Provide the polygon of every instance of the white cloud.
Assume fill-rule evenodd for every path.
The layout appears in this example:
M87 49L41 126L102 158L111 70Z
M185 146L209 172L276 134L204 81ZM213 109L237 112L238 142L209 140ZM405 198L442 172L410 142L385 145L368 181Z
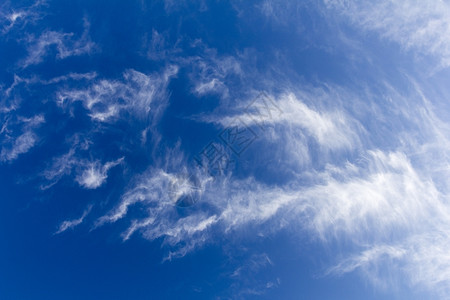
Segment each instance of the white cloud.
M38 139L38 137L33 130L46 121L42 115L37 115L31 118L27 118L16 116L12 122L10 118L6 120L1 129L0 136L3 140L0 140L1 144L0 161L12 161L18 158L18 156L27 152L34 147ZM16 136L13 135L18 131L22 132Z
M405 49L414 51L419 54L424 55L430 55L435 57L439 60L442 67L448 67L450 63L450 4L446 1L417 1L413 0L403 1L386 0L380 1L358 1L324 0L327 7L338 11L359 28L376 32L382 37L397 43Z
M94 120L102 122L115 121L121 112L127 112L143 120L149 113L155 99L160 100L165 97L167 84L172 76L176 75L178 68L175 66L170 66L165 70L163 74L153 74L147 75L131 69L124 72L122 81L116 80L98 80L86 89L76 90L61 90L57 96L59 104L64 107L68 102L81 101L86 109L89 111L89 116Z
M419 226L424 226L423 222L430 215L439 216L445 208L440 201L440 196L432 181L423 180L416 172L405 155L401 153L386 153L375 151L370 153L369 163L365 168L370 171L368 177L362 178L361 174L347 178L345 182L329 179L326 185L316 186L305 191L304 197L311 201L311 208L315 210L312 226L323 238L327 234L338 235L342 233L350 235L355 238L369 237L375 239L382 237L389 230L412 230ZM368 229L371 235L367 235Z
M241 258L239 260L239 266L229 275L233 279L237 280L231 284L229 291L232 292L232 298L245 298L249 295L262 295L266 293L268 289L276 288L281 283L280 279L275 277L271 272L266 272L268 278L261 279L256 275L260 275L262 270L272 267L274 264L266 252L259 254L253 254L249 257L245 259Z
M251 178L240 180L232 180L228 177L214 180L202 171L189 168L184 173L197 174L200 182L196 197L201 200L198 205L205 203L215 208L211 211L195 211L187 217L178 218L175 204L178 199L192 192L189 184L178 184L181 188L175 192L172 189L174 182L184 182L180 175L163 169L155 169L139 176L138 183L125 193L117 207L109 213L98 220L96 226L117 221L126 217L130 207L138 207L146 211L148 216L144 218L133 220L129 228L123 235L125 240L138 230L144 237L152 240L163 236L165 243L174 247L167 258L181 256L206 242L210 237L210 230L219 230L225 234L238 230L250 223L263 224L270 221L286 207L295 206L302 214L308 204L300 195L305 192L300 186L298 190L281 186L267 186ZM303 135L296 135L297 131L304 129L306 133L314 138L327 149L344 148L352 150L358 143L358 137L343 113L333 112L316 112L297 99L293 94L283 94L276 102L280 109L270 119L262 120L255 115L246 114L239 116L245 121L256 126L261 125L258 121L275 124L282 137L279 141L282 145L288 144L288 155L284 152L277 153L276 159L289 161L287 165L295 164L294 170L299 172L297 164L303 165L309 158L306 141ZM182 165L174 169L186 169L182 159L170 156L167 161L179 161ZM278 223L273 229L285 226ZM310 94L308 99L316 98ZM298 153L303 148L304 154ZM227 120L219 119L225 124Z
M3 107L0 109L0 113L3 112L8 112L13 110L17 110L19 107L18 99L14 98L14 92L20 91L22 87L22 84L29 88L33 85L39 85L37 84L46 85L57 84L57 83L70 81L71 80L91 80L98 76L95 72L90 72L86 73L70 73L52 78L48 79L42 79L37 76L27 77L21 77L14 73L14 80L12 84L7 88L3 91L4 97L3 102L11 102L11 97L13 103L8 103L11 107Z
M193 86L191 90L196 96L214 95L218 95L222 98L229 98L229 86L234 86L238 77L240 80L243 73L240 60L232 56L218 54L216 49L210 48L200 39L196 39L193 41L187 41L182 38L178 38L175 43L170 45L167 37L167 33L160 33L153 29L148 52L148 57L153 60L165 60L174 62L182 68L187 68L189 77ZM179 46L182 42L187 42L198 55L187 56Z
M275 133L267 135L263 144L279 139L279 147L290 148L289 152L275 152L280 168L292 167L297 177L284 184L265 184L250 176L239 180L233 177L214 178L199 175L202 186L198 202L187 214L179 215L170 190L170 182L177 181L178 175L163 168L150 171L139 176L137 180L123 196L116 208L98 220L96 226L125 219L131 207L144 211L147 216L129 221L129 227L123 234L124 241L137 232L151 241L161 237L171 250L166 259L179 257L207 243L227 238L253 224L263 236L284 227L310 230L313 238L322 243L335 245L338 252L331 260L339 260L334 267L329 269L328 274L343 274L354 271L361 271L376 285L386 287L399 282L412 286L436 289L445 294L450 291L449 271L450 260L445 250L450 242L449 234L450 214L448 187L442 174L449 174L448 156L441 155L441 161L436 162L432 153L446 153L449 148L448 124L437 118L425 97L417 86L408 94L400 94L387 85L383 91L384 99L369 93L360 98L352 95L352 107L357 113L351 116L342 104L350 96L338 88L329 94L337 104L332 106L323 105L330 100L322 94L306 92L286 93L274 98L281 111L263 120ZM308 168L294 161L305 159L295 155L297 150L312 160L306 146L308 138L314 138L324 149L343 150L354 153L341 161L324 155L319 163L308 162ZM363 128L361 118L367 118L367 111L376 124L395 124L401 120L403 126L383 139L398 139L397 143L389 143L390 151L379 137L378 126L370 131ZM258 115L238 114L253 127L263 123ZM236 116L222 118L214 116L208 121L226 124ZM169 158L179 161L183 167L185 159ZM315 180L302 181L309 176ZM190 173L196 170L185 167Z
M75 150L74 148L71 148L68 153L53 159L52 163L51 163L50 167L43 171L41 175L50 183L40 186L44 190L49 188L55 184L64 176L70 174L74 165L76 164L77 160L74 158Z
M148 45L147 56L152 60L163 60L168 59L170 60L177 55L183 52L181 48L178 48L178 43L180 40L179 38L174 45L169 45L166 31L161 33L152 28L152 35ZM147 43L148 36L145 36L145 43Z
M59 234L68 230L70 230L81 224L86 217L90 212L92 209L92 205L91 205L87 207L87 208L80 217L76 219L63 221L60 225L58 229L55 233L55 234Z
M40 8L45 5L45 1L35 1L31 6L19 8L13 8L9 7L8 3L3 4L0 8L0 26L2 26L1 33L6 34L16 27L22 28L28 23L36 22L41 16Z
M208 241L211 229L219 227L226 232L233 230L251 222L261 223L271 218L286 204L295 199L295 195L284 192L280 189L271 190L263 187L251 180L244 182L211 182L210 176L198 174L199 185L198 206L207 203L215 207L214 211L193 211L191 215L184 217L178 217L176 201L178 197L173 198L173 182L180 180L179 175L158 170L154 170L141 175L135 186L125 193L119 205L108 214L98 219L96 226L118 221L126 216L130 207L140 207L147 213L147 217L132 221L130 226L123 236L126 241L138 229L145 238L152 240L164 236L164 242L175 249L169 253L167 259L181 256ZM249 185L258 189L248 191ZM178 192L188 194L190 191L183 191Z
M265 171L265 162L253 157L259 164L248 171L247 178L237 179L231 176L214 179L198 170L190 167L183 157L165 157L159 159L180 162L176 168L157 165L133 180L114 209L97 219L95 227L122 220L129 224L122 236L125 241L137 233L150 240L161 239L170 249L166 259L179 257L208 243L231 237L233 233L257 225L262 236L286 226L310 230L314 237L326 244L344 241L350 245L341 255L348 257L329 269L329 274L341 274L361 270L376 284L386 285L381 272L388 269L397 276L408 278L409 284L450 291L450 259L446 251L450 243L449 233L450 217L446 178L450 175L448 124L438 119L429 107L415 97L403 96L387 87L382 98L367 94L360 98L341 89L328 86L322 89L287 89L273 97L276 107L272 111L244 110L249 102L233 111L225 109L225 116L211 116L206 122L220 123L224 127L238 117L254 129L264 127L260 148L248 151L257 158L269 146L274 148L272 159L281 172L289 169L293 175L287 183L275 184L264 183L255 178ZM161 74L145 74L132 69L125 71L121 79L98 79L95 73L69 74L47 80L17 77L6 93L8 97L21 82L29 83L52 84L70 80L92 80L87 87L74 89L62 87L57 94L58 103L64 108L76 101L81 102L92 120L107 125L128 114L144 122L143 141L154 123L148 120L149 115L161 113L167 103L167 85L178 72L178 66L170 66ZM352 21L370 30L374 30L410 49L440 57L447 64L446 39L433 34L425 38L426 33L446 26L444 20L434 23L421 20L417 9L413 10L406 4L368 4L368 11L363 5L326 2L331 6L349 10ZM192 92L199 96L216 93L225 98L229 97L229 87L234 77L244 77L241 62L232 57L220 57L214 50L206 49L203 56L174 60L182 66L191 65ZM42 189L50 187L64 176L76 173L75 180L82 188L95 189L106 183L109 170L122 162L123 158L105 163L100 160L86 160L80 153L81 146L76 142L65 155L53 159L51 166L41 174L50 183ZM30 40L29 54L23 65L42 62L51 46L56 46L58 59L91 52L93 45L86 30L78 40L72 34L50 31ZM44 121L23 118L24 127L20 134L8 140L8 147L2 147L1 156L2 161L13 160L33 147L38 139L33 129ZM169 54L163 51L165 40L154 30L152 39L155 60ZM61 223L57 233L61 233L82 223L89 212L90 207L81 217ZM196 197L196 206L184 209L189 213L179 213L178 201L186 197ZM271 3L267 1L261 8L267 14L273 14ZM410 122L404 127L396 127L397 116ZM130 208L141 210L143 217L131 217ZM428 15L434 10L433 5L420 4ZM10 130L6 121L0 133L9 136ZM195 174L199 182L193 183L186 174ZM270 264L270 258L261 256L261 264ZM378 133L386 140L385 144L374 138ZM370 123L374 124L370 130L362 126ZM424 28L422 33L416 33L416 28ZM315 180L302 181L309 176ZM361 159L354 159L359 151ZM236 269L236 277L243 272Z
M33 82L34 81L39 83L48 85L49 84L53 84L70 80L92 80L97 77L97 73L95 72L90 72L86 73L69 73L65 75L63 75L45 80L35 78L28 80Z
M208 48L199 40L196 40L192 45L193 47L201 49L203 53L201 56L195 56L181 61L188 64L192 69L190 73L190 79L194 85L193 89L193 93L199 96L210 94L217 94L226 99L229 95L229 85L231 85L233 77L239 77L242 75L241 62L234 57L230 56L222 56L218 55L216 50Z
M110 169L122 163L124 159L124 157L102 164L99 160L91 161L78 157L77 153L81 150L87 150L86 142L81 144L78 138L76 138L69 151L65 154L55 158L53 160L49 167L40 174L49 182L40 188L44 190L50 188L65 176L72 174L74 170L79 174L75 177L75 181L82 187L88 189L96 189L106 182L107 178L107 174Z
M294 158L302 165L309 162L308 138L314 139L320 146L321 154L326 155L330 151L358 151L362 145L361 139L366 135L365 129L357 119L351 117L342 107L328 108L309 106L305 103L327 103L331 97L335 97L335 102L346 101L346 97L352 97L352 95L339 95L338 91L332 91L329 96L305 89L296 93L287 92L274 97L263 93L240 106L238 114L230 115L224 117L216 116L201 117L200 119L207 122L220 123L225 129L237 119L242 120L246 125L251 126L256 133L271 142L275 141L285 143L286 147L282 149L288 157Z
M448 222L438 228L434 228L427 232L414 234L409 236L400 242L387 244L379 244L367 246L359 253L353 255L345 259L335 266L327 270L327 274L343 275L343 274L356 271L361 273L375 285L384 289L391 289L401 283L421 289L427 289L440 298L447 298L449 293L450 257L447 250L450 245L448 226Z
M2 150L0 156L2 161L10 161L16 159L19 155L27 152L34 146L36 141L36 137L34 133L30 131L26 131L14 140L14 141L11 148L9 149L2 147Z
M203 95L209 93L222 93L226 95L227 95L227 89L223 82L222 82L216 78L214 78L210 80L210 81L197 83L195 88L195 92L196 94Z
M116 166L122 162L124 158L123 157L115 161L108 162L102 166L99 161L97 161L92 163L88 163L80 175L77 176L76 181L83 187L87 189L95 189L101 186L106 181L107 177L107 173L112 167Z
M398 131L402 151L389 154L377 151L372 153L363 160L370 163L364 168L372 173L362 181L359 177L343 183L338 183L331 179L325 187L317 187L309 191L318 204L316 209L319 213L312 219L311 226L326 241L337 238L350 238L355 248L348 257L328 270L334 274L343 274L358 270L377 286L388 289L404 284L408 286L431 291L441 298L449 297L450 289L449 271L450 258L446 251L450 243L450 233L448 229L450 224L449 189L447 179L450 174L448 151L450 150L448 124L437 117L431 104L426 98L418 84L413 82L413 94L403 96L390 90L390 94L395 100L391 105L417 127L413 127L412 131ZM329 203L321 203L321 199L329 199ZM331 199L330 194L337 195Z
M127 215L129 208L133 206L142 208L147 214L146 218L133 220L130 226L123 234L124 240L129 239L134 232L138 230L147 238L152 240L160 237L164 237L164 242L175 247L180 243L185 244L174 252L169 254L168 258L180 256L193 249L198 244L204 242L205 232L213 225L217 222L217 216L199 212L199 213L179 219L177 217L177 208L176 201L181 196L180 193L189 194L188 190L180 190L174 191L174 183L181 180L180 175L165 172L161 170L151 170L137 178L137 184L124 194L119 205L108 214L98 219L96 226L100 226L106 223L115 222L123 218ZM199 197L201 197L206 184L211 179L208 177L199 177Z
M63 59L72 56L78 56L91 53L97 48L96 44L91 41L89 35L89 23L85 18L84 25L84 31L79 39L73 39L74 33L65 33L54 31L45 31L37 38L33 36L29 36L26 40L28 47L27 46L28 53L27 57L21 62L21 66L25 68L29 66L41 63L48 53L52 46L56 46L57 52L56 58Z
M141 207L147 213L147 217L133 220L123 235L124 241L137 231L146 238L152 240L162 237L171 250L166 259L182 256L205 244L244 229L250 224L257 224L263 232L278 230L286 226L308 229L324 243L339 243L342 239L350 242L352 256L331 269L328 274L342 274L356 270L368 268L367 274L374 283L385 286L390 285L372 269L379 270L393 268L390 272L398 275L397 280L406 277L411 285L445 288L450 287L450 283L445 276L450 261L445 251L450 241L447 228L450 222L450 214L447 198L437 190L433 182L418 173L404 153L398 152L387 153L377 150L368 152L363 161L356 165L348 165L343 168L330 165L326 171L317 174L325 183L310 186L292 185L273 187L264 185L252 179L242 181L226 179L213 181L203 178L204 189L196 209L186 216L179 216L170 193L170 179L177 175L158 171L143 174L137 184L124 195L120 204L109 214L99 219L97 226L124 218L131 206ZM205 209L204 204L213 209ZM441 262L436 266L435 261Z

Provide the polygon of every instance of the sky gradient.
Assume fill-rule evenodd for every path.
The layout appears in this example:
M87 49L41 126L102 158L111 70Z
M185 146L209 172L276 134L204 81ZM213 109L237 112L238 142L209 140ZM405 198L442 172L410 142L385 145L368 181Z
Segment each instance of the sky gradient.
M450 84L450 3L446 1L341 1L337 0L275 1L155 1L135 0L19 1L0 1L0 299L450 299Z

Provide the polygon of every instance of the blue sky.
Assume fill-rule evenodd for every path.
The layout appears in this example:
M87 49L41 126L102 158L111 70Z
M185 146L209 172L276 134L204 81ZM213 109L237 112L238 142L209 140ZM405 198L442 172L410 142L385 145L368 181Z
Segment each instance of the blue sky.
M446 1L331 1L91 1L2 1L0 7L0 299L450 299L450 156L449 89L450 63L450 4Z

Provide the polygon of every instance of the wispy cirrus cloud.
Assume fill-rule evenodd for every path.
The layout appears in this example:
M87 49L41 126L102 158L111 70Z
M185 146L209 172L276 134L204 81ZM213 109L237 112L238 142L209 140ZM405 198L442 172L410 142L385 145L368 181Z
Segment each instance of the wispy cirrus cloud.
M77 156L77 152L81 145L75 144L69 151L69 152L53 159L53 161L48 168L40 174L49 182L46 184L41 186L41 189L45 190L51 187L59 181L63 177L71 174L74 172L77 174L74 180L82 187L88 189L96 189L105 183L107 179L107 174L110 169L122 163L124 159L123 157L116 160L107 162L103 164L98 160L88 160Z
M239 58L229 55L220 55L215 48L210 48L200 39L191 40L187 39L179 38L174 42L170 43L166 32L160 33L153 29L147 56L153 60L165 60L174 63L188 71L188 75L192 85L191 92L195 95L199 97L210 95L217 95L222 98L228 98L230 92L229 88L236 83L236 79L241 79L243 74ZM193 55L187 55L179 48L184 44L188 44L185 46L192 49Z
M58 234L65 232L65 231L73 229L79 225L82 224L83 221L86 217L91 211L93 206L91 205L89 205L84 211L82 215L78 218L70 220L63 221L59 226L58 230L54 233L55 235Z
M132 114L136 117L141 119L146 117L150 111L154 100L162 98L166 93L166 89L171 77L177 74L178 66L170 66L165 70L163 74L151 74L147 75L132 69L126 71L123 75L123 80L108 80L106 79L98 80L86 89L64 90L59 91L57 96L59 104L64 107L68 102L81 101L86 109L87 109L92 120L103 122L115 121L123 111Z
M232 81L233 76L239 78L242 74L241 66L238 60L231 56L219 56L214 49L205 48L203 56L191 58L189 63L194 66L194 67L191 73L191 79L194 84L193 91L196 95L201 96L209 94L217 94L220 96L225 98L229 96L229 88L227 84ZM193 44L197 47L204 48L204 45L199 41Z
M35 85L47 85L56 84L62 82L82 80L91 80L98 76L96 72L90 72L86 73L71 73L63 75L48 79L43 79L38 76L26 77L22 77L14 73L14 80L8 88L3 91L5 98L6 99L10 98L13 91L18 88L22 85L26 86Z
M240 263L240 265L231 273L230 277L238 279L232 285L230 289L234 294L233 297L245 297L249 295L264 295L268 290L276 288L280 285L281 281L273 275L268 278L256 278L256 275L261 273L262 270L272 267L274 264L267 253L262 253L258 254L253 254L248 258Z
M27 152L35 145L37 138L34 133L30 131L27 131L22 134L16 138L14 140L9 148L3 147L0 155L2 161L10 161L16 159L19 155Z
M449 240L445 229L450 220L447 190L442 182L442 173L450 170L440 168L432 162L430 147L439 152L448 150L448 136L445 123L437 117L418 86L413 84L409 93L400 93L387 84L383 90L383 100L369 93L360 98L337 88L329 94L339 104L331 106L322 105L329 101L324 95L301 92L282 93L274 99L282 112L264 120L267 130L260 145L269 145L276 134L280 140L280 147L292 146L292 154L274 151L280 174L289 167L295 175L283 183L264 183L256 178L256 171L245 178L237 179L232 176L215 178L189 165L182 156L170 159L182 163L179 167L201 179L197 204L185 215L179 215L170 190L170 183L180 175L172 169L154 168L138 176L116 207L97 221L96 227L128 218L129 227L123 234L124 241L137 233L150 240L162 238L169 249L166 259L179 257L218 239L229 238L235 233L255 225L264 233L285 228L297 227L310 231L312 239L325 244L339 244L343 239L347 243L333 259L347 257L328 270L326 274L341 274L362 270L376 285L389 286L385 276L371 270L386 270L408 285L449 291L450 282L445 279L447 258L443 251ZM259 115L241 114L229 111L230 115L223 117L213 116L202 121L218 123L225 127L235 116L242 118L251 126L261 126ZM335 160L336 156L323 155L318 159L308 151L309 139L314 139L320 145L335 152L354 153L345 157L343 161ZM132 207L141 210L146 215L138 218L127 215ZM379 136L382 133L385 139L399 139L390 150ZM307 167L298 161L306 158L293 154L303 148L308 161ZM399 122L403 124L397 132L380 130ZM352 97L352 107L348 108L343 104L348 97ZM444 156L440 166L448 164L448 158ZM431 261L442 261L438 268ZM373 123L363 122L370 117ZM321 105L310 104L317 100ZM427 248L435 250L426 253ZM349 109L355 109L351 115Z
M46 121L43 115L37 115L30 118L18 117L14 116L5 118L0 134L1 139L0 141L1 145L0 160L4 162L8 161L12 161L18 158L22 154L26 153L33 147L34 147L39 138L34 130Z
M322 96L305 92L301 92L298 96L291 92L279 96L273 104L266 100L265 101L269 103L258 103L254 105L250 102L247 102L248 108L243 108L244 112L238 115L215 119L210 117L205 119L222 124L222 126L228 126L234 118L238 118L244 121L247 125L254 126L280 125L283 129L290 127L297 127L297 129L305 131L305 136L310 136L316 140L321 146L327 149L349 149L353 150L359 147L360 143L359 138L363 132L363 128L360 123L351 118L342 110L316 110L307 106L301 98L308 100ZM269 96L267 99L273 98Z
M359 28L365 30L376 32L383 38L397 43L406 50L410 50L420 55L426 55L435 57L439 62L441 68L450 66L450 39L448 38L450 33L450 6L448 2L444 1L391 1L391 0L372 2L373 1L357 1L325 0L325 5L329 8L342 14L348 20Z
M55 46L57 51L56 58L59 59L64 59L71 56L78 56L92 53L99 48L94 42L92 42L89 36L89 29L90 25L86 18L84 21L84 30L80 38L73 38L74 34L48 30L41 33L39 37L31 35L26 38L27 48L28 55L20 62L20 66L23 68L41 63L48 54L52 47Z
M16 27L23 28L26 24L35 22L42 17L42 13L39 9L46 4L46 1L42 1L38 0L31 5L27 7L22 7L18 8L14 7L11 7L10 3L6 2L0 7L0 26L2 26L1 34L6 34Z
M115 161L108 162L103 165L98 161L92 162L87 164L81 174L77 175L76 181L83 187L87 189L94 189L100 187L106 181L107 177L107 172L112 168L122 163L124 158L122 157Z
M46 80L17 76L7 94L11 94L22 83L50 84L81 79L92 80L88 83L60 86L55 99L64 110L79 100L94 125L101 125L97 133L114 126L118 120L137 121L146 128L142 132L143 141L152 129L152 146L157 147L162 139L156 132L155 114L161 116L169 102L168 84L181 68L186 68L190 83L190 92L197 97L215 95L231 101L230 93L239 94L240 104L231 109L226 102L210 116L192 117L201 123L216 124L221 131L237 118L258 133L257 146L247 151L246 170L216 178L187 162L188 152L160 150L148 170L135 176L114 208L95 217L94 228L121 221L129 227L121 234L124 241L138 234L149 240L162 240L167 250L165 260L180 257L207 244L233 238L235 233L257 227L262 237L282 228L300 228L309 232L312 240L328 245L334 244L340 253L330 259L334 265L325 272L340 275L359 270L375 284L389 286L383 271L405 279L407 285L450 291L448 247L450 217L448 203L449 148L448 123L438 118L417 84L412 91L400 92L380 79L380 87L365 86L356 92L330 85L311 89L299 84L278 84L281 80L273 80L267 89L277 108L261 119L261 111L244 110L253 98L249 96L259 83L271 81L248 68L237 56L221 55L197 41L192 46L204 49L189 57L182 57L175 47L168 49L164 36L153 30L149 59L175 62L159 73L147 73L128 68L120 78L98 78L96 73L70 74ZM411 51L437 57L445 67L448 63L445 37L436 35L437 28L446 33L445 4L396 3L388 2L360 4L340 1L326 1L328 7L348 15L351 21L364 29L373 31ZM122 153L112 159L93 159L87 148L77 141L65 154L55 157L42 176L49 182L43 189L49 188L67 174L84 189L96 189L105 183L110 169L125 160ZM72 34L48 31L30 41L27 65L41 63L51 48L56 47L58 59L90 52L91 42L87 34L76 40ZM9 142L1 156L4 161L12 160L31 149L38 139L31 127L23 127ZM80 217L63 222L58 229L59 233L84 223L88 211ZM285 8L276 7L270 0L257 7L266 15L272 15ZM177 204L187 197L196 197L196 205L181 209ZM262 266L271 265L271 259L263 255L252 259ZM245 268L237 268L231 277L246 276ZM7 120L0 132L8 134L9 129ZM178 162L177 166L168 166L160 161ZM260 178L269 173L274 176L270 180ZM257 294L260 290L252 289L247 292ZM131 147L125 141L121 148ZM267 288L278 282L271 281ZM424 19L419 13L425 11Z

